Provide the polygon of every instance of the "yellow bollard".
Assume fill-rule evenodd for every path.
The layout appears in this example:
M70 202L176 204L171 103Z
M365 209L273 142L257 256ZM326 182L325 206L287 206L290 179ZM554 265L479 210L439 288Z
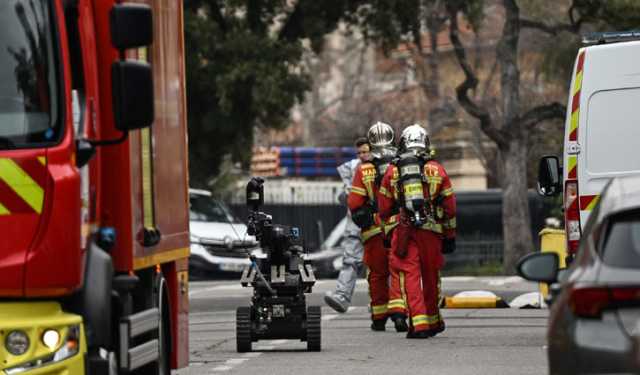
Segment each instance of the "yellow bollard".
M539 233L540 239L540 244L541 252L554 252L558 254L559 260L559 268L561 269L566 268L566 262L565 260L567 255L566 248L565 231L559 229L545 228ZM546 283L539 283L540 294L544 300L548 294L548 287Z

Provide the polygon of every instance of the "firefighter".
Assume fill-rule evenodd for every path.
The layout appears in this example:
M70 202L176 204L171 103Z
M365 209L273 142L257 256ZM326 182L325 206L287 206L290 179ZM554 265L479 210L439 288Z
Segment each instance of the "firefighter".
M360 229L353 221L350 214L347 209L346 227L344 234L344 238L341 242L343 249L343 255L342 268L339 273L335 291L328 291L324 297L325 303L339 313L345 313L350 305L358 276L362 268L364 248L360 236ZM350 191L354 173L359 165L365 162L369 162L371 157L369 141L364 136L356 140L355 144L357 152L357 158L342 164L337 169L339 174L344 184L345 192L343 196L340 200L346 205L346 196Z
M392 126L378 121L368 129L368 140L371 145L373 158L371 162L363 163L356 169L347 203L351 212L353 220L361 229L361 237L364 244L364 262L368 269L367 278L369 286L371 314L372 321L371 329L375 331L384 331L389 316L394 323L396 331L405 333L408 329L406 321L406 307L400 291L400 282L399 275L390 271L388 253L391 244L389 240L393 228L397 223L397 216L389 215L385 221L381 220L377 212L376 196L383 176L390 162L395 156L395 149L393 145L394 134Z
M401 136L398 156L387 170L377 196L380 216L384 219L389 217L395 210L399 210L399 223L394 232L390 257L391 267L399 273L402 287L402 293L406 298L410 319L408 338L429 338L445 330L445 324L438 307L440 296L440 270L444 264L443 254L455 251L456 220L456 201L450 180L441 164L431 158L429 139L426 130L416 123L404 129Z

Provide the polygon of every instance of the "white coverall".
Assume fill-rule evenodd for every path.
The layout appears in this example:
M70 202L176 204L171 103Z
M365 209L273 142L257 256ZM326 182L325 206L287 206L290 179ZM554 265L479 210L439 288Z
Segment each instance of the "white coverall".
M363 256L364 250L360 235L360 228L351 220L351 216L347 208L347 222L341 243L344 250L343 257L343 264L338 276L335 294L342 296L350 304L358 276L363 266ZM357 158L338 166L337 170L344 184L345 194L348 195L352 183L352 179L356 169L360 162Z

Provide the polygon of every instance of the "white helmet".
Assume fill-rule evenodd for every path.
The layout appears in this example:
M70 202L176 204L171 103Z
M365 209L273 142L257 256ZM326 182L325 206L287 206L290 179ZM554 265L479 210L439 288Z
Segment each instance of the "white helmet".
M384 148L392 145L394 140L394 131L392 127L388 124L378 121L369 128L367 135L367 137L372 148Z
M418 124L414 124L405 128L402 132L400 139L400 148L406 150L414 150L412 149L428 151L430 144L429 137L427 131L423 127Z

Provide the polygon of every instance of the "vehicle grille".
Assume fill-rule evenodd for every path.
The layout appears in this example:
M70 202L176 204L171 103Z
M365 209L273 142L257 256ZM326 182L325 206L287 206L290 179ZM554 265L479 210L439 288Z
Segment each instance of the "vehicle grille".
M235 247L231 249L227 247L223 246L211 245L204 245L205 249L212 255L216 256L232 258L247 258L249 252L253 249L250 247Z

